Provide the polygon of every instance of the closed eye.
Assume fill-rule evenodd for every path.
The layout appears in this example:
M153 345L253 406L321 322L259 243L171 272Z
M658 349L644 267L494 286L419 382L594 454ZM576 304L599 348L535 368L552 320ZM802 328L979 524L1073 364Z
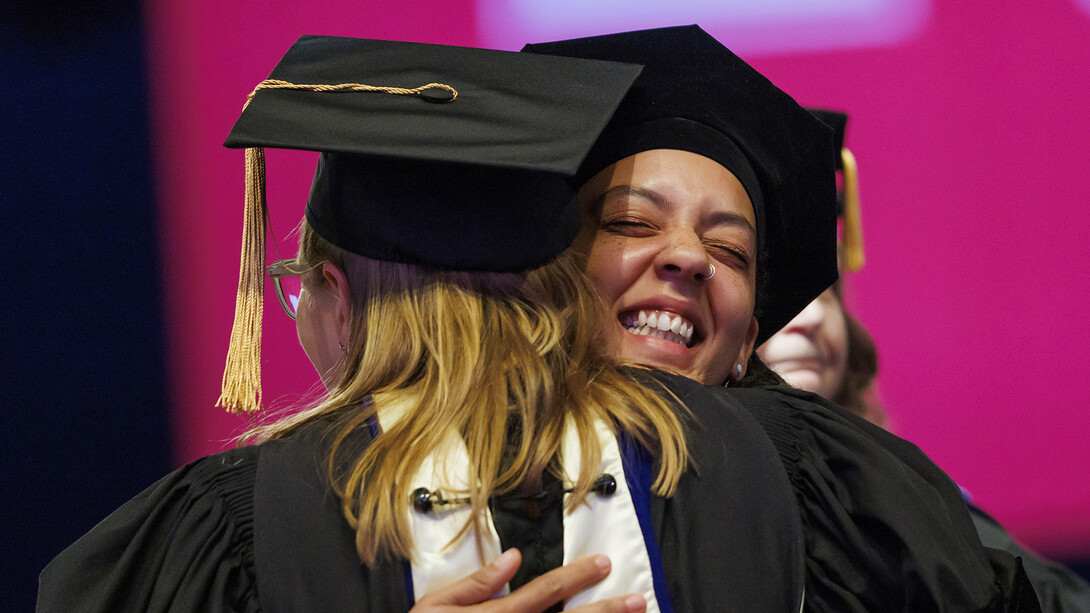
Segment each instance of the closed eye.
M744 270L748 270L751 262L751 259L747 251L733 245L710 242L705 242L706 248L711 256L717 260L725 264L734 266Z
M657 227L647 220L630 216L617 216L604 219L599 224L600 230L625 236L632 236L639 237L652 235L657 231Z

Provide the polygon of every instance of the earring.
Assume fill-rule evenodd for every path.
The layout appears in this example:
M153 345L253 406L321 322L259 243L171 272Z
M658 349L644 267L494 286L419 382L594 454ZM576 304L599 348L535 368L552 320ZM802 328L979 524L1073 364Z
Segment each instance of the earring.
M736 370L737 376L740 380L742 378L743 370L743 366L739 363L740 364L736 364Z
M343 351L344 349L344 343L343 341L339 341L338 344L339 349Z

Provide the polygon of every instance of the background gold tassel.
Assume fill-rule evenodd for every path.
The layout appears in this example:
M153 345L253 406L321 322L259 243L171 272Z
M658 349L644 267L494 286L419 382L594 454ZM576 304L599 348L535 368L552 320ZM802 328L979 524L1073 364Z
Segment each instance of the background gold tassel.
M220 396L215 405L225 407L229 412L251 414L261 409L261 344L265 267L265 242L267 218L267 208L265 194L265 157L263 148L246 148L245 153L246 176L245 183L244 222L239 279L234 319Z
M846 147L842 150L843 172L843 247L844 269L850 272L855 272L862 268L865 263L861 223L857 168L855 157Z

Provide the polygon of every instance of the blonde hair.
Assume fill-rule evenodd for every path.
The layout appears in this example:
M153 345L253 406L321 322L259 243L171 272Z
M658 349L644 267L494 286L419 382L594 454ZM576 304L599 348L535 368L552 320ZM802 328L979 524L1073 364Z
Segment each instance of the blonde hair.
M328 464L334 490L341 497L343 513L355 530L360 559L370 566L380 559L411 558L412 544L409 526L411 477L451 430L462 436L469 458L467 496L474 512L461 533L473 527L481 554L482 523L490 496L524 488L535 492L546 471L562 479L558 459L566 418L573 423L581 445L581 466L567 508L580 504L591 490L601 451L593 425L599 420L654 452L661 465L652 486L655 494L670 496L689 461L681 418L668 400L634 381L602 353L598 331L599 303L572 256L564 254L551 263L526 273L454 272L365 258L331 245L303 223L298 259L307 265L327 260L346 272L352 303L352 324L339 379L320 404L297 415L251 431L251 439L281 438L313 419L332 419L336 433ZM408 406L405 415L341 469L340 447L353 432L366 427L378 407L388 403ZM318 266L303 283L324 283Z

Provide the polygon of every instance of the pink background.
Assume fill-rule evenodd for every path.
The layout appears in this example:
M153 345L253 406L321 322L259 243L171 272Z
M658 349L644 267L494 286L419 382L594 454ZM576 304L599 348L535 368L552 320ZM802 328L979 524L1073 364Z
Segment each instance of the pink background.
M1022 540L1048 554L1073 557L1090 552L1090 487L1084 449L1090 429L1090 327L1085 316L1090 275L1088 137L1090 133L1090 6L1079 0L996 1L962 0L859 0L860 12L746 21L710 17L700 22L802 103L850 111L848 144L859 160L868 266L850 280L849 302L875 335L882 356L880 391L898 433L917 443ZM497 38L499 2L458 0L381 3L270 0L249 11L228 3L166 0L147 4L158 193L163 240L175 458L179 463L226 447L247 421L215 409L233 309L241 228L243 156L220 146L249 93L300 34L323 34L518 48ZM299 347L292 324L268 291L263 359L265 400L274 410L292 406L316 385L316 376ZM295 250L289 234L301 215L315 159L312 154L269 152L270 208L282 255ZM534 37L533 23L510 22L508 28ZM573 12L571 35L584 34ZM862 10L868 6L884 7L877 17Z

